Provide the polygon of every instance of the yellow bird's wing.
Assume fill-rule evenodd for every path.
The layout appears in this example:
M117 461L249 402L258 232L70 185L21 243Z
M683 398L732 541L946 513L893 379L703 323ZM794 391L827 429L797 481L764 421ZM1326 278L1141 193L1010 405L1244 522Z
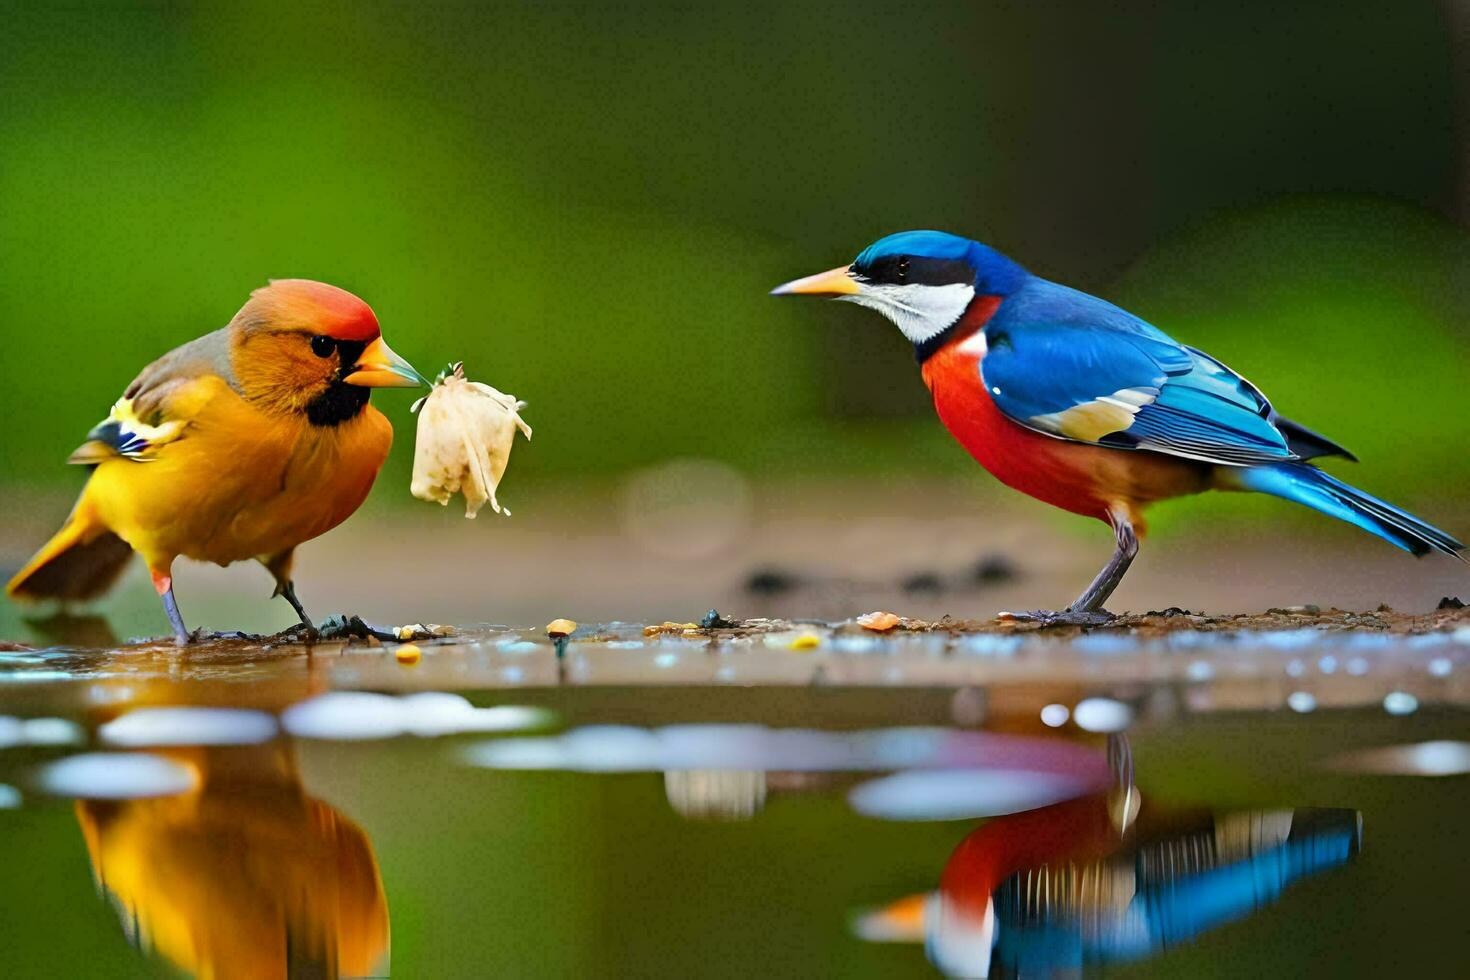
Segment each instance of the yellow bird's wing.
M94 465L108 459L121 458L139 462L154 460L161 448L185 435L193 418L220 388L222 383L234 387L229 367L229 339L226 327L173 350L145 368L112 407L107 417L89 432L84 443L68 457L69 464Z

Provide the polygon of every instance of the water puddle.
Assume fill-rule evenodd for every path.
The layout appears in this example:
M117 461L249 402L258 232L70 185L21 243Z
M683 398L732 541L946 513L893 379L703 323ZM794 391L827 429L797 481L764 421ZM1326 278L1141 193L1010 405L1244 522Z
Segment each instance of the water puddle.
M632 976L1329 976L1434 975L1444 933L1457 934L1470 855L1456 844L1470 797L1470 637L1461 626L1416 632L1291 629L1052 636L926 631L881 635L803 623L725 634L616 624L578 630L562 650L544 634L488 627L429 642L409 664L389 644L176 651L163 646L8 652L0 675L0 835L33 872L0 888L9 941L0 945L0 974L14 976Z

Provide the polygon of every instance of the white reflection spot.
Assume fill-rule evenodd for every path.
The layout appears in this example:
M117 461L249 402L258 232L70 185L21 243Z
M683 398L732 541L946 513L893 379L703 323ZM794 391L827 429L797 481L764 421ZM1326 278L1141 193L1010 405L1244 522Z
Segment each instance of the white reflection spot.
M857 812L869 817L899 821L970 819L1018 812L1048 805L1075 796L1084 789L1080 780L1057 774L1015 770L930 770L902 772L858 785L848 793L849 802Z
M330 692L288 708L282 715L282 725L290 734L307 738L342 740L384 739L406 734L428 737L465 732L514 731L543 726L552 719L551 713L543 709L512 705L478 708L460 695L441 692L422 692L398 698L367 692Z
M1436 657L1429 662L1428 666L1428 670L1431 675L1437 677L1446 677L1452 672L1453 666L1451 660L1446 657Z
M292 706L282 714L282 725L293 735L309 738L348 740L359 740L394 737L404 731L397 699L385 695L365 692L331 692Z
M1305 671L1305 664L1299 659L1292 659L1286 666L1286 673L1292 677L1299 677L1303 675Z
M277 731L276 720L268 713L252 710L178 706L136 709L101 726L98 733L103 741L112 745L126 747L208 745L241 745L258 744L274 737Z
M21 805L22 797L18 790L11 786L6 784L0 784L0 809L13 809L17 808Z
M1097 697L1086 699L1078 703L1073 710L1073 719L1079 727L1092 732L1113 732L1122 731L1131 723L1133 712L1128 705L1113 699Z
M1304 691L1294 691L1287 698L1287 705L1294 711L1300 713L1308 713L1314 710L1317 705L1316 699L1311 693Z
M163 757L141 753L87 753L64 758L41 768L37 784L46 792L53 795L89 799L132 799L175 795L195 789L198 781L196 772L190 767Z
M1199 682L1207 681L1214 677L1215 671L1213 665L1206 661L1194 661L1187 667L1186 674L1189 680Z
M1384 711L1392 715L1406 715L1415 712L1420 704L1414 695L1401 691L1393 691L1386 695L1383 700Z
M1336 657L1329 654L1321 657L1318 662L1318 667L1321 673L1326 674L1332 674L1337 670L1338 662Z
M24 720L8 716L0 716L0 748L25 745L40 746L80 744L85 738L80 726L63 718L46 717Z
M1444 776L1470 774L1470 743L1441 740L1358 751L1337 757L1328 763L1333 768L1350 771L1389 775Z
M1348 661L1346 667L1348 673L1354 676L1363 676L1368 672L1369 666L1368 661L1364 658L1360 656L1355 656Z
M1063 741L938 728L892 728L837 732L727 724L687 724L650 729L621 726L585 726L554 737L497 739L468 747L463 754L467 763L491 769L562 769L574 771L664 771L684 769L807 772L890 772L901 769L928 768L1037 772L1091 784L1107 776L1106 760L1100 753Z
M1411 747L1411 757L1419 772L1426 775L1456 775L1470 772L1470 746L1463 742L1443 741L1430 741Z
M83 741L83 732L77 724L63 718L46 717L27 720L23 724L23 733L25 741L31 745L57 745L78 744Z
M1044 725L1055 728L1066 724L1070 716L1070 712L1066 705L1058 703L1053 703L1045 706L1041 709L1040 718Z

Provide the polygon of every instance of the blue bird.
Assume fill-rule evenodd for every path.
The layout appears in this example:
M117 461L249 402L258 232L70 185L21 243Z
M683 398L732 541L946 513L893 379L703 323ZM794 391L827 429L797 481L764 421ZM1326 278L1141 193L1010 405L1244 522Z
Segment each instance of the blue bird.
M1112 618L1103 607L1134 558L1146 529L1142 509L1156 501L1211 489L1258 492L1283 497L1360 527L1419 557L1434 550L1462 558L1462 542L1398 508L1334 478L1308 461L1329 455L1356 459L1344 447L1278 414L1255 386L1206 353L1176 341L1147 322L1099 298L1032 275L1017 263L982 243L938 231L908 231L887 236L866 247L851 264L781 285L772 294L822 296L866 305L892 320L912 345L941 422L968 452L1003 483L1055 506L1107 522L1115 536L1115 553L1085 591L1063 612L1040 611L1030 615L1046 623L1095 624Z

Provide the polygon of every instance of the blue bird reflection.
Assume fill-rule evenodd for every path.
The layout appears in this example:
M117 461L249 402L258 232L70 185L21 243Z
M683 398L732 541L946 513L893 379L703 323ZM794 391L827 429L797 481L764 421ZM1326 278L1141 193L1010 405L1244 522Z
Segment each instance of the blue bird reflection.
M935 893L907 898L856 920L856 932L865 938L888 941L923 937L931 961L948 976L975 978L1047 977L1146 958L1249 915L1278 899L1291 884L1348 863L1361 849L1361 815L1353 809L1285 809L1230 812L1166 807L1142 800L1131 780L1131 754L1123 737L1113 737L1110 754L1118 780L1110 790L986 821L970 833L951 854Z

